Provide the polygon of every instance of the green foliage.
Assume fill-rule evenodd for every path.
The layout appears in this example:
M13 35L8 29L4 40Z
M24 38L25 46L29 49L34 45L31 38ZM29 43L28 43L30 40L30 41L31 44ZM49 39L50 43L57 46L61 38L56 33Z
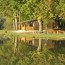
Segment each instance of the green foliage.
M0 18L0 29L3 29L4 27L5 19L4 18Z
M11 18L7 17L5 17L6 20L4 24L3 25L5 30L13 30L13 18L9 17Z
M12 18L11 22L12 21L13 23L13 20L16 15L20 17L20 20L27 20L34 19L38 19L38 17L41 17L42 21L43 19L44 24L44 28L46 28L49 21L51 19L54 17L58 16L59 17L62 19L65 19L65 0L5 0L7 1L3 0L0 0L0 16L4 16L3 17L7 16L8 18ZM10 20L7 22L9 26L10 23Z
M53 40L53 44L56 45L54 47L49 49L46 43L42 45L42 50L39 52L38 50L37 52L37 48L33 48L27 44L28 42L27 41L25 42L21 41L23 42L19 42L18 40L17 47L15 47L14 43L15 45L14 40L10 39L6 39L5 41L5 38L2 38L0 40L3 39L4 43L3 41L3 44L0 44L0 60L1 58L0 63L2 65L6 64L4 65L64 65L65 63L65 49L63 45L63 47L59 47L59 45L60 45L58 41L57 40L57 44L55 40L55 43Z

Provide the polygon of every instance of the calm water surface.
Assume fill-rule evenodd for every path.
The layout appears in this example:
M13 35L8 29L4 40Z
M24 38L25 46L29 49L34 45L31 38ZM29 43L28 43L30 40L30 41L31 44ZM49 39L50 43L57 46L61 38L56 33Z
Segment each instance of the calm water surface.
M31 38L25 38L27 37L23 38L13 37L7 38L9 37L2 37L4 38L0 38L0 65L65 65L65 40L53 39L45 39L37 38L39 39Z

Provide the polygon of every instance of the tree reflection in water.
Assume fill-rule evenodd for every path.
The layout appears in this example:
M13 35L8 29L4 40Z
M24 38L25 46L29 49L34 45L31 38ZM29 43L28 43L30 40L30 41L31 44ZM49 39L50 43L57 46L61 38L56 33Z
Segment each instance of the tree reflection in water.
M12 39L8 39L4 40L5 39L1 40L0 38L1 41L4 41L3 44L0 45L0 65L65 65L65 40L57 40L43 39L39 38L41 39L29 38L18 38L16 37Z

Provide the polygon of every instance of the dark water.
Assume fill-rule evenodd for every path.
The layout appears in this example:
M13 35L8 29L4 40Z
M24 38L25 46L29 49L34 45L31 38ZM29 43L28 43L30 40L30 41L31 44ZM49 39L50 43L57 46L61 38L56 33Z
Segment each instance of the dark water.
M11 38L3 37L5 38L0 38L0 65L65 65L65 40L61 40L57 39L53 40L55 39L45 39L37 38L39 39L31 38L25 38L27 37L24 38L12 37L13 38L9 37Z

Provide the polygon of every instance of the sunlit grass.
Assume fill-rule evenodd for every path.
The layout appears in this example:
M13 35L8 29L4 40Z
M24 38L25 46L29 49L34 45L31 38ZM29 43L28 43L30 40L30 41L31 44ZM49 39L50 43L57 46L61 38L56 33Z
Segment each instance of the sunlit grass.
M10 31L2 30L0 30L0 36L8 36L6 37L10 36L14 37L12 36L17 37L25 37L32 38L30 37L37 38L43 38L50 39L48 38L52 39L54 38L54 39L58 38L61 39L65 39L65 34L50 34L38 33L18 33Z
M65 39L65 34L50 34L38 33L23 33L17 34L16 32L15 36L24 37L28 37L41 38L48 38L46 39L51 38L51 39L54 38L60 38Z

